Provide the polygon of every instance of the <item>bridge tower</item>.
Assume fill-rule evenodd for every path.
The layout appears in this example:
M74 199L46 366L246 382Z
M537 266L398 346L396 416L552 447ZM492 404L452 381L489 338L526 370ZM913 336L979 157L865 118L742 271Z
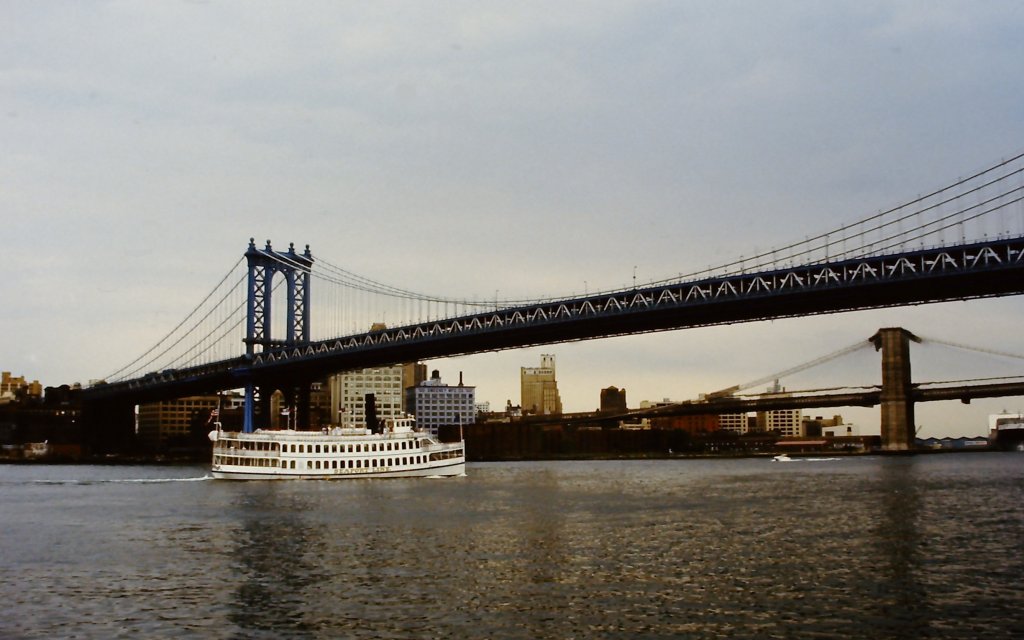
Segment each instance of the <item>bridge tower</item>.
M274 251L268 239L265 249L258 249L251 238L246 255L248 267L246 357L251 360L258 350L262 352L277 348L297 346L310 343L309 309L310 297L309 277L313 262L308 244L302 254L296 253L293 242L286 253ZM287 291L287 327L284 341L273 339L271 322L273 279L278 272L285 276ZM252 379L246 383L246 398L243 431L250 432L254 431L256 384ZM308 418L308 385L300 386L299 399L301 405L300 418ZM265 421L269 416L269 396L261 387L260 400ZM291 404L295 391L292 386L284 390Z
M909 341L920 342L922 340L904 328L881 328L870 340L882 356L882 385L880 397L881 429L882 449L894 453L913 449L915 438L914 401L912 396L911 367Z

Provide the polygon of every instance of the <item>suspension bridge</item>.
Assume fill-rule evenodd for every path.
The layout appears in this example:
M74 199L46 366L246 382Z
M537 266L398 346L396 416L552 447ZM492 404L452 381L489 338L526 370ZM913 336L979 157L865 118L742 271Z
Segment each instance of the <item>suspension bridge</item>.
M306 415L310 384L331 374L360 368L536 345L741 322L1024 293L1024 154L1019 154L899 205L791 244L697 272L607 291L540 299L457 299L395 287L354 273L292 245L285 252L251 242L243 256L189 314L146 352L83 392L85 417L98 449L110 448L129 434L131 409L135 404L230 389L246 389L245 429L256 428L268 419L270 393L279 389L299 410L300 423ZM905 349L905 335L883 350L883 373L901 357L888 355ZM891 438L898 446L908 440L904 432ZM902 399L912 406L914 400L904 387Z

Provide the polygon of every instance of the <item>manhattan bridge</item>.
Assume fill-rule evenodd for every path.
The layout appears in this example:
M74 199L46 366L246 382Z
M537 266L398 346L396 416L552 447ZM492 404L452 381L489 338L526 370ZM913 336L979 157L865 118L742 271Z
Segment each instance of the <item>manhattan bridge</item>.
M246 430L267 424L270 394L279 389L298 409L302 425L312 383L341 371L512 348L741 322L1024 293L1024 154L1020 154L891 208L786 245L695 272L612 290L544 299L456 299L390 285L350 271L312 253L310 246L280 250L251 240L243 256L181 321L147 350L82 393L85 421L98 448L108 448L131 432L131 409L137 404L232 389L246 389Z

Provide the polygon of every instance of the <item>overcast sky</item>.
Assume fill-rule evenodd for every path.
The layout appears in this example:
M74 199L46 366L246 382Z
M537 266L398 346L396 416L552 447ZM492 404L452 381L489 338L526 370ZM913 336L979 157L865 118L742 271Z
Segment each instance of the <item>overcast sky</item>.
M131 360L170 329L243 253L250 237L312 245L313 253L358 273L405 288L471 298L542 296L622 286L636 273L641 281L689 272L856 220L1024 150L1024 6L1017 0L980 2L478 2L48 2L1 0L0 5L0 368L53 386L103 376ZM538 366L541 353L555 353L566 410L592 410L604 386L625 387L631 407L646 399L682 399L770 374L872 335L880 326L903 326L930 337L1024 354L1020 299L1010 298L747 324L526 349L429 363L453 383L461 370L482 401L519 403L519 366ZM953 379L1021 373L1021 361L930 346L915 347L915 380ZM918 406L922 435L984 434L990 412L1024 409L1024 398ZM825 384L872 384L880 381L878 355L867 352L782 383L792 389ZM840 411L870 432L878 432L877 411Z

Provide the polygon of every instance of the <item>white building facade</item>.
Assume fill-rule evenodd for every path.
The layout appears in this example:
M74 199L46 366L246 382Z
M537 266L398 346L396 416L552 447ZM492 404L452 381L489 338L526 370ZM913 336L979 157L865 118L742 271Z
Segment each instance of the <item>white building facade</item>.
M436 436L441 426L450 425L467 425L475 422L476 410L475 387L463 385L461 377L458 386L452 386L442 383L439 372L434 369L430 379L406 390L406 400L409 411L415 416L417 428L429 431Z

